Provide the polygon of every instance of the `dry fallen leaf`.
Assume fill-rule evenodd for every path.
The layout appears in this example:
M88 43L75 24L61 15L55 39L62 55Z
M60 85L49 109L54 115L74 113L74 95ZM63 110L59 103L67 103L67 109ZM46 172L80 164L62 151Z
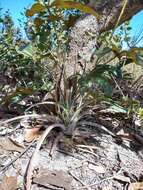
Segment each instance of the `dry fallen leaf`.
M117 136L123 139L126 139L131 141L135 140L133 135L129 133L125 133L123 129L121 129L117 134Z
M38 136L39 138L41 134L42 136L43 131L39 130L41 129L36 127L35 128L31 128L25 129L25 137L24 138L26 142L32 142L33 140L38 138Z
M131 183L128 188L128 190L142 190L143 188L143 182L137 182L135 183Z
M38 175L33 178L33 182L37 184L48 188L49 189L51 188L52 189L54 188L55 190L57 189L61 189L61 188L66 190L70 190L71 188L72 177L67 173L61 170L62 171L58 171L56 170L50 171L47 169L41 168Z
M126 182L130 183L130 178L122 175L115 175L114 178L115 179L119 181Z
M24 149L24 147L16 142L10 138L6 137L0 137L0 149L1 149L9 151L13 151L22 152Z
M104 167L102 166L96 166L92 164L89 164L89 169L91 169L97 172L98 173L105 173L106 171Z
M16 190L17 188L17 176L4 176L4 177L1 184L0 185L0 190Z

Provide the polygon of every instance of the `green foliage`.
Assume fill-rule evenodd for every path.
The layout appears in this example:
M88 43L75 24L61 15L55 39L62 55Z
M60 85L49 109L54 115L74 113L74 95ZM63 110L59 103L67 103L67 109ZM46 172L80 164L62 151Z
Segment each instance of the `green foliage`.
M115 88L119 87L121 99L125 96L117 83L126 77L123 72L123 67L128 64L135 63L141 65L143 64L143 48L131 47L130 27L128 22L124 23L116 32L110 31L101 34L98 40L99 48L92 49L93 57L90 64L94 65L93 68L87 71L83 71L83 76L77 71L75 71L75 75L67 77L66 68L68 63L67 61L69 50L68 46L69 42L69 31L76 21L82 12L93 14L98 20L99 17L94 10L83 4L83 2L77 1L65 1L61 0L49 1L47 4L47 1L37 1L25 12L27 19L25 26L26 33L28 40L23 39L19 30L14 25L11 17L9 13L6 13L0 20L2 26L0 30L0 54L1 64L0 66L1 74L9 78L9 82L10 90L5 90L7 94L3 100L2 98L3 105L8 105L12 102L19 102L23 97L28 96L32 93L40 90L47 91L50 98L47 98L49 102L48 105L54 104L53 114L57 115L62 119L66 126L72 123L74 126L79 119L79 115L86 106L98 97L112 97L114 93ZM127 110L134 111L134 103L128 99L126 102L131 103L132 107L118 104L111 104L109 110L115 112L120 112L125 113ZM80 12L68 13L67 9L78 9ZM127 48L122 48L126 44ZM26 89L31 89L30 93ZM5 83L2 89L4 91Z
M41 13L47 11L47 8L54 7L58 8L71 9L77 9L84 12L85 13L91 14L98 18L99 18L99 15L91 8L86 5L83 4L78 2L63 0L54 0L54 2L53 0L51 4L50 2L47 4L35 2L37 3L33 4L31 8L26 11L26 15L30 17L35 15L36 14Z
M93 88L96 92L98 89L98 87L102 89L106 96L112 96L112 89L113 87L111 81L112 81L112 77L118 77L119 70L118 72L118 70L119 68L115 66L110 65L98 64L100 65L96 65L96 67L91 71L82 76L79 82L81 84L81 88L85 88L83 89L87 91L91 88ZM94 85L96 86L95 88L94 89Z
M140 119L142 119L143 121L143 108L139 108L138 114Z
M12 91L12 86L13 88L24 87L30 87L34 89L42 89L46 90L50 89L50 85L45 85L45 80L49 80L49 75L46 69L46 66L41 64L41 58L39 57L38 50L32 43L22 38L19 28L15 28L11 17L9 13L10 12L6 12L4 16L1 18L0 39L0 57L1 63L0 67L1 77L5 82L6 83L1 84L1 90L5 92L4 88L5 89L3 85L8 84Z
M46 8L45 7L43 4L36 2L38 3L33 4L31 8L26 11L26 16L29 16L30 17L38 13L44 12Z
M50 5L53 6L54 6L58 8L71 9L77 9L85 13L91 14L98 18L99 20L99 15L94 11L95 10L91 8L86 5L84 5L78 2L70 1L62 0L58 1L60 0L56 0Z
M57 57L59 57L59 53L68 51L67 47L68 43L68 31L69 29L76 20L78 16L77 14L72 15L72 14L68 15L65 10L56 8L56 3L55 5L53 4L58 2L54 1L51 5L50 3L48 4L44 1L40 3L34 3L31 8L26 11L26 16L28 17L28 21L26 24L27 35L30 40L37 49L37 53L39 54L40 58L46 57L46 58L50 56L52 60L53 59Z
M117 57L120 62L124 56L125 59L124 60L124 65L128 64L135 63L138 65L142 66L143 62L142 63L143 57L143 48L135 46L136 45L138 45L135 42L134 37L131 37L131 29L130 22L126 22L120 26L114 34L113 35L113 31L108 31L102 34L98 40L99 42L104 48L103 50L99 49L102 52L101 56L105 56L104 55L112 52L114 55L114 61Z

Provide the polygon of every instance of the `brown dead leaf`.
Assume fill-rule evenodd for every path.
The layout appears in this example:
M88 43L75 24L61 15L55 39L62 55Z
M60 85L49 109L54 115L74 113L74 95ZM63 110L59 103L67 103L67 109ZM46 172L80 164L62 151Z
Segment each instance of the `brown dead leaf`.
M122 138L125 139L133 141L133 140L136 141L137 141L141 144L143 144L143 137L137 134L131 133L125 133L123 129L121 130L117 133L117 136Z
M17 188L17 176L4 176L4 177L1 184L0 185L0 190L16 190Z
M39 138L41 134L42 136L43 131L39 130L41 129L36 127L35 128L31 128L25 129L25 137L24 138L26 142L32 142L33 140L38 138L38 136Z
M133 135L129 133L125 133L123 129L121 130L117 133L117 136L123 139L131 140L131 141L135 140Z
M10 138L6 137L0 137L0 149L1 149L9 151L13 151L22 152L24 149L24 147L16 142Z
M135 183L131 183L128 188L128 190L142 190L143 188L143 182L137 182Z
M41 185L48 188L55 189L55 190L61 188L66 190L70 190L71 188L72 177L68 174L65 172L61 170L62 171L58 171L56 170L50 171L47 169L43 169L45 168L41 169L38 175L33 178L33 182L39 185Z

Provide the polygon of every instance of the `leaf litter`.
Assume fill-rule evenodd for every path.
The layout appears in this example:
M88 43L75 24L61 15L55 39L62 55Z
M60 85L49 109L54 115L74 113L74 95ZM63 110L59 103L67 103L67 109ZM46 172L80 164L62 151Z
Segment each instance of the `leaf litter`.
M39 114L29 114L13 118L5 121L1 121L1 125L6 123L7 127L11 127L13 122L19 123L24 118L36 118L36 123L38 120L43 121L44 128L37 123L31 130L33 132L29 134L31 140L24 138L25 133L29 132L25 126L19 127L11 133L4 133L0 138L0 171L1 189L8 189L8 184L12 184L10 187L29 190L31 189L38 190L52 189L56 190L63 189L109 189L134 189L142 189L143 157L142 142L143 140L141 127L136 128L133 122L124 118L126 114L124 113L97 112L95 107L93 115L88 115L78 123L72 138L65 135L64 132L65 128L61 124L51 123L47 123L47 116L43 116ZM6 172L10 171L12 168L18 176L6 176ZM33 131L36 127L37 132ZM59 128L59 131L54 129Z

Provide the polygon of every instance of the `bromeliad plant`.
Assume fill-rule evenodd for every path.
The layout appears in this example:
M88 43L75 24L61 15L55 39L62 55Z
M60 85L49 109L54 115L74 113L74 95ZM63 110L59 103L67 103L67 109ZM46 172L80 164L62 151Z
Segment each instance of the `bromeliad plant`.
M114 87L118 84L115 79L122 79L123 74L122 69L123 66L132 62L142 64L142 48L130 47L130 49L122 50L121 38L120 34L115 34L110 41L110 45L108 38L111 38L112 32L101 35L99 39L99 43L101 46L93 51L93 56L95 55L97 59L95 63L92 59L90 60L94 62L94 68L88 72L84 72L82 76L78 73L76 73L72 76L68 77L66 72L68 52L68 32L71 26L73 25L80 13L75 11L72 15L72 11L68 15L67 9L75 8L86 13L92 14L98 18L99 17L94 10L77 1L78 2L68 1L43 1L35 1L31 8L26 10L27 21L25 24L26 33L29 40L25 45L27 47L17 46L14 45L14 51L17 57L16 62L19 58L19 65L16 65L18 71L23 77L23 72L27 77L27 81L24 77L19 83L23 86L30 87L35 90L40 89L46 90L48 94L47 102L48 106L52 104L54 108L50 109L53 114L58 115L66 126L75 126L79 119L79 116L83 108L92 100L88 97L97 98L97 94L104 95L111 98ZM7 33L11 36L5 38L7 43L10 39L12 34L12 40L14 40L13 29L12 23L7 26ZM125 37L127 42L130 40L127 31L129 31L128 23L121 30L125 31ZM103 59L107 57L111 57L111 59ZM104 38L105 43L101 44ZM29 76L31 81L28 81ZM13 96L17 95L15 92ZM12 47L9 44L8 47ZM121 58L125 57L125 59Z
M98 17L98 15L90 8L78 2L61 1L54 1L50 2L44 1L35 1L31 8L26 11L26 15L28 19L26 27L27 36L31 42L26 48L21 49L17 49L18 54L26 56L24 58L31 58L34 63L40 64L41 67L43 67L43 79L41 79L45 81L45 89L47 90L51 100L49 104L54 104L53 113L61 118L66 126L72 123L76 123L75 120L79 120L77 118L82 108L85 97L85 92L81 96L78 81L79 75L74 75L70 77L67 77L66 69L66 65L68 50L68 32L69 28L73 25L80 13L75 11L69 14L63 9L75 8L85 12L90 13ZM46 85L49 81L46 81L46 78L49 78L46 74L50 75L50 82L51 85L49 89L46 89ZM49 98L46 99L49 100Z

